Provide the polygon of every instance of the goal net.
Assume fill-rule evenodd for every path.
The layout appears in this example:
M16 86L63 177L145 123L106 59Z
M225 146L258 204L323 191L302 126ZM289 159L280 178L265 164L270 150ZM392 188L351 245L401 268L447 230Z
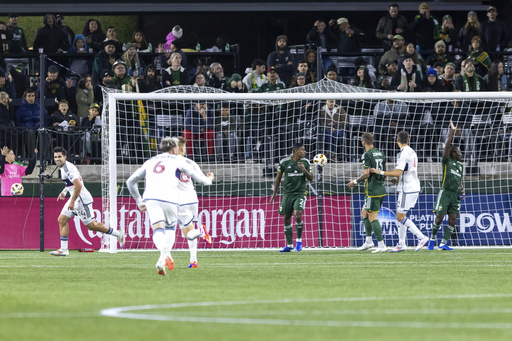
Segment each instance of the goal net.
M196 161L204 172L214 172L215 178L213 186L196 186L200 201L198 223L205 225L213 239L212 245L200 242L198 247L218 249L243 248L276 248L285 246L283 221L278 212L282 189L276 203L269 204L279 160L290 156L294 142L304 143L314 174L314 181L309 184L304 219L303 247L357 247L364 243L365 235L361 217L364 195L364 184L358 185L353 191L346 186L347 182L362 174L361 156L364 152L360 142L361 133L373 132L376 147L386 155L388 170L394 170L398 149L395 135L404 129L411 135L410 146L417 152L422 190L417 203L408 216L423 233L430 236L434 214L432 210L442 183L441 159L451 119L457 127L453 143L461 148L463 154L465 199L461 201L460 214L451 242L454 246L497 246L512 245L511 207L511 153L512 101L507 93L394 93L356 87L324 79L317 83L266 94L233 94L207 87L186 86L170 87L151 94L125 93L104 89L104 112L102 140L102 181L103 211L108 213L109 224L126 231L128 250L153 249L152 233L147 215L138 210L125 185L126 179L149 158L157 154L159 140L166 136L184 136L187 140L187 157ZM379 215L387 247L398 242L398 225L396 219L397 187L387 182L387 193ZM328 155L328 164L322 168L316 167L311 160L318 153ZM116 245L104 237L101 248L115 253ZM187 248L186 240L177 232L176 248ZM417 245L412 235L408 232L408 245Z

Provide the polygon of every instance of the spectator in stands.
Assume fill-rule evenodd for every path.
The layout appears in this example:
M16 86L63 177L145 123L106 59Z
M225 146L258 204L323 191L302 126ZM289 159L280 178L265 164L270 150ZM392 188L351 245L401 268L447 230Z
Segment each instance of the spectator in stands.
M102 123L100 113L101 113L100 106L96 103L94 103L89 106L88 115L86 119L82 120L81 126L89 131L85 133L84 137L85 141L85 145L86 157L84 160L86 164L91 162L90 161L89 157L93 156L98 157L100 153L100 138L99 133L101 130L101 125ZM93 148L93 143L96 142L96 148Z
M409 92L417 92L421 91L420 86L423 78L420 70L416 66L412 57L410 54L404 54L403 61L403 68L395 73L393 77L390 85L390 89L393 90Z
M356 76L355 78L351 80L350 85L355 86L366 88L374 88L374 86L369 73L368 71L368 67L364 64L357 67L356 68Z
M445 43L447 51L451 52L455 51L458 45L458 36L457 32L454 27L453 18L448 14L443 17L439 35L441 40Z
M93 82L95 83L100 79L98 78L102 75L102 71L106 69L110 70L115 62L114 52L116 52L115 41L108 40L103 43L103 50L96 54L93 65Z
M323 139L326 145L325 148L328 159L334 162L338 162L340 158L339 155L346 155L343 151L338 152L339 147L345 145L342 141L345 134L346 126L348 123L348 117L345 111L341 106L337 105L335 100L328 100L321 110L319 127L323 134Z
M412 58L414 62L414 63L423 73L425 69L426 71L426 65L425 61L422 56L415 48L413 43L407 43L406 46L404 54L409 54ZM399 70L403 67L403 56L401 56L397 61Z
M220 157L222 161L226 161L233 162L237 160L237 149L239 145L239 138L238 133L239 129L238 125L237 116L232 115L229 102L221 102L220 113L217 117L215 125L216 137L216 154Z
M490 68L492 62L488 54L482 49L481 44L481 40L479 36L474 36L471 42L471 50L467 58L472 58L474 62L477 74L483 77L487 74Z
M173 27L173 29L168 34L166 37L166 43L162 46L163 50L171 50L171 45L172 45L174 41L179 40L183 35L183 29L178 25L177 25Z
M20 66L9 65L9 70L8 78L11 83L14 87L15 89L16 97L14 98L22 98L23 93L26 91L29 86L29 80L27 75L22 72L21 73L21 69L16 69Z
M307 62L309 74L310 72L313 81L314 78L314 82L318 81L319 77L317 61L317 53L314 49L309 49L304 52L306 62ZM323 59L323 70L327 70L330 65L332 65L332 61L329 56L328 58Z
M502 22L497 20L498 12L494 6L490 6L487 10L487 14L488 20L483 22L481 26L481 35L483 39L483 44L488 52L496 52L503 51L507 47L508 41L508 30L506 25Z
M411 30L415 37L415 42L419 47L419 51L424 57L428 56L434 52L434 48L435 42L439 40L439 23L437 19L431 15L431 9L429 3L422 3L419 7L419 14L415 16L415 17L411 25Z
M95 19L90 18L86 23L83 30L83 34L86 39L86 44L94 50L94 53L97 53L101 51L104 42L106 38L105 34L101 28L101 24Z
M85 55L89 51L89 47L85 43L85 37L81 34L77 34L74 38L72 45L67 52L71 54L76 54L83 55L84 57L72 56L74 57L70 58L69 69L76 74L80 75L89 74L89 58L85 58Z
M10 98L16 98L16 95L15 88L6 77L4 70L0 69L0 91L5 92L9 95Z
M444 71L444 67L442 63L438 62L435 62L433 66L433 67L436 71L438 75L438 76L442 75Z
M336 20L337 27L334 27L334 19L331 19L329 23L336 37L337 49L338 52L361 52L361 40L364 35L364 33L356 27L351 27L348 19L343 17Z
M326 31L326 24L323 20L319 19L315 21L313 28L307 33L306 39L312 48L316 49L321 48L323 52L327 52L336 47L336 38L334 34L328 28Z
M170 56L172 53L176 52L180 54L182 58L181 62L181 66L187 69L188 63L188 59L186 53L182 49L183 40L177 39L170 45L170 49L164 49L161 47L156 51L162 54L159 57L159 61L162 67L165 68L171 65L171 61Z
M29 88L23 95L22 103L16 112L16 126L22 128L26 128L23 133L24 141L23 146L25 155L31 155L35 148L36 136L36 129L40 128L40 105L36 100L36 90ZM47 111L44 109L44 118L45 120L42 124L43 128L49 125L49 117Z
M379 142L378 149L386 155L391 155L395 145L396 144L395 139L397 132L403 129L405 122L407 122L409 117L409 108L404 101L394 101L390 99L377 102L373 110L374 123L373 126L373 132L375 140Z
M252 63L251 68L247 68L245 71L246 75L242 81L245 85L246 89L248 89L248 92L258 91L258 90L262 84L269 80L265 74L266 69L266 65L264 61L258 58L255 58Z
M1 151L0 160L1 196L14 196L11 192L11 186L16 183L22 183L21 177L24 176L30 175L33 171L36 164L36 157L37 149L34 150L33 156L29 161L28 167L23 167L20 163L16 162L16 155L14 151L6 146L4 146Z
M308 65L306 61L304 60L302 60L297 63L296 73L301 73L305 75L306 77L306 84L312 83L311 82L311 76L308 71ZM291 78L290 83L290 87L294 87L296 82L295 76L294 74Z
M75 33L74 32L70 27L63 24L64 18L65 17L61 14L57 14L55 17L56 20L55 27L60 29L64 31L66 33L67 39L69 44L72 45L75 37Z
M467 15L467 21L463 27L459 30L458 39L459 46L462 51L466 54L471 51L471 42L474 36L481 36L480 22L479 21L476 12L470 10Z
M247 90L244 84L240 75L236 73L234 73L223 85L221 89L231 93L245 93L248 91Z
M445 92L446 90L444 86L444 84L442 80L438 79L438 75L436 69L432 68L434 67L429 67L427 71L425 79L424 79L421 87L421 91L426 92Z
M89 114L89 109L90 105L94 102L94 89L92 83L92 77L87 74L82 76L78 82L77 87L76 96L75 96L77 104L77 115L80 120L79 125Z
M12 33L12 38L9 42L9 52L15 54L24 53L28 52L28 48L24 31L18 24L19 22L19 18L17 13L9 13L9 21L7 25L10 29Z
M391 60L397 61L403 54L405 50L405 42L403 36L399 35L395 35L393 38L392 47L383 54L380 60L379 65L379 72L385 72L386 70L385 64Z
M114 26L109 26L106 31L106 37L104 41L103 42L102 47L104 47L104 43L108 41L113 42L114 46L115 44L116 52L120 53L123 51L123 47L121 43L117 40L117 34L116 30Z
M279 76L280 79L287 87L290 83L291 77L295 70L294 65L295 62L294 57L289 51L287 42L288 38L286 35L279 35L276 39L275 51L270 53L267 58L267 67L274 67Z
M13 105L11 104L12 100L7 93L2 91L0 94L0 129L3 131L12 129L15 125L15 115ZM0 142L6 143L6 141L2 140Z
M206 85L206 77L204 73L202 72L198 72L194 75L193 80L193 85L199 87L207 86Z
M212 110L209 109L206 102L199 102L194 104L194 106L187 111L184 124L184 136L187 141L187 155L193 156L194 155L203 156L208 155L213 156L215 151L214 135L215 121L215 116ZM206 149L206 153L204 153L204 149Z
M269 66L267 72L268 81L265 83L263 83L258 92L269 92L274 91L281 90L286 88L285 84L281 81L280 80L275 66Z
M52 14L46 14L43 21L45 26L38 29L33 45L33 49L36 53L41 47L43 49L44 53L48 54L57 53L61 53L68 50L70 46L67 38L67 34L62 30L55 26L56 22L55 16Z
M188 72L185 68L181 66L181 55L176 52L172 53L170 58L171 66L164 70L162 77L162 82L164 87L174 86L181 85L189 85L190 81Z
M335 65L331 65L327 70L326 77L327 79L338 82L338 74L337 69Z
M290 87L298 87L306 85L306 77L303 72L299 72L294 75L294 84Z
M443 74L437 77L443 82L443 85L446 91L450 92L454 90L455 76L455 64L451 62L448 62L445 66Z
M78 119L76 115L69 110L68 100L61 100L58 104L58 109L50 117L50 126L60 130L67 131L69 127L73 127L78 125Z
M142 31L135 31L133 34L132 40L132 44L135 46L138 51L143 52L147 52L148 46L149 45ZM127 49L128 51L128 46Z
M45 95L46 99L55 99L55 103L63 99L66 99L66 84L64 80L59 75L59 68L54 65L50 65L48 69L47 74L45 88ZM56 111L56 106L49 106L48 110Z
M209 75L207 82L207 85L218 89L222 88L223 85L226 80L224 75L224 71L222 66L219 62L215 62L210 65L210 69L208 73Z
M103 95L102 91L101 86L108 88L116 88L116 86L112 83L113 71L109 69L104 69L101 73L99 80L100 82L94 86L93 90L94 92L94 101L99 104L101 105L103 102Z
M4 53L9 53L9 43L12 38L13 38L13 34L9 26L7 26L5 22L1 21L0 22L0 56Z
M484 78L486 82L487 86L487 91L508 91L508 80L507 75L504 74L504 67L503 62L499 61L493 61L491 65L490 69L488 73Z
M126 51L122 54L121 58L126 65L127 69L127 75L135 77L143 77L143 73L144 71L145 65L144 61L140 58L135 45L129 42L126 45Z
M112 83L120 90L125 91L133 91L132 82L130 77L127 73L126 66L123 61L119 59L114 64L112 68L114 75L112 79Z
M378 78L376 84L376 88L384 90L389 90L389 89L393 75L397 72L397 62L396 60L392 60L390 59L385 63L386 71L385 73L381 73Z
M144 69L144 73L143 78L138 80L138 92L143 93L147 93L161 89L162 89L162 84L158 81L156 73L156 68L151 64Z
M435 53L428 57L426 61L427 67L433 67L436 63L440 63L442 65L442 69L449 62L453 62L454 60L452 56L446 53L446 45L443 40L440 40L436 42L435 47Z
M388 6L388 12L385 16L380 19L376 29L376 37L382 41L382 46L385 51L390 50L394 44L393 43L395 36L399 35L403 37L408 35L410 31L410 27L407 20L403 15L399 15L399 5L395 3ZM386 61L387 59L383 60Z
M485 80L481 76L476 73L475 62L470 58L465 59L465 71L463 75L458 77L455 84L455 90L464 92L477 91L486 91L486 87Z
M71 111L76 112L77 112L78 108L76 101L77 84L77 80L75 78L67 77L65 81L65 97L68 101L69 107Z

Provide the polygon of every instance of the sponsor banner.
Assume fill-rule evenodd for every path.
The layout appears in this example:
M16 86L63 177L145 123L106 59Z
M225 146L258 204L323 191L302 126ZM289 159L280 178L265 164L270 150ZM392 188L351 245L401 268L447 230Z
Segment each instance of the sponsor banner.
M461 200L460 215L456 225L459 230L458 243L462 246L503 245L511 245L512 240L511 205L511 195L506 194L502 195L466 195L465 200ZM391 246L398 243L398 223L396 219L396 207L397 195L387 195L378 216L382 226L384 238L386 245ZM409 212L408 216L425 235L430 236L435 214L432 212L437 195L420 195L415 207ZM365 232L360 213L364 203L364 195L355 195L353 204L354 210L354 246L361 246L365 240ZM407 245L412 246L417 244L417 240L412 233L407 232ZM444 228L447 224L448 216L444 217L442 227L437 236L438 242L442 237Z
M200 197L199 223L205 225L206 229L213 238L212 248L280 248L286 244L284 235L283 218L277 213L281 197L272 205L269 197ZM308 197L303 217L304 223L303 243L305 247L314 247L321 246L332 247L349 246L351 231L350 196L323 197L322 229L319 228L318 197ZM1 210L11 214L4 214L4 221L1 227L0 249L39 249L39 199L25 197L0 198ZM131 198L118 198L118 228L124 228L127 234L127 248L153 248L152 235L149 219L145 213L139 211ZM48 197L45 201L45 249L54 249L60 247L59 231L57 219L65 202ZM100 248L102 233L90 231L76 217L70 221L69 249L85 248ZM108 222L108 214L99 210L101 198L94 198L94 211L97 221ZM186 241L178 230L175 248L189 248ZM320 230L323 238L320 242Z

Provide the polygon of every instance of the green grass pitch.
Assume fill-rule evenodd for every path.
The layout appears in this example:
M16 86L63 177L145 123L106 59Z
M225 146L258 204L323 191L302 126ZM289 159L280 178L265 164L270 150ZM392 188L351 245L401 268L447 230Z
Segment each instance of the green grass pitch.
M343 250L307 250L286 254L275 251L202 251L198 253L199 269L188 269L188 251L173 251L176 267L164 277L156 274L155 264L158 256L156 252L122 252L117 254L72 252L68 257L55 257L35 251L0 251L0 340L238 340L484 340L510 340L512 336L512 250L508 248L445 251L410 250L397 254L375 254Z

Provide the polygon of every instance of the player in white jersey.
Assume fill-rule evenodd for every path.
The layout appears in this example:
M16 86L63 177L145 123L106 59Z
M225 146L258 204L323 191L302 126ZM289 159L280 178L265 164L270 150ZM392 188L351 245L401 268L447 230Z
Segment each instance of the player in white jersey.
M400 149L397 159L397 165L395 170L386 172L372 168L371 172L395 178L392 183L398 183L397 192L398 190L397 212L396 217L398 221L399 229L399 242L396 247L390 250L390 252L400 252L406 250L406 233L408 228L419 240L415 251L419 250L430 240L417 227L412 220L407 218L408 211L414 207L417 201L421 188L417 172L418 160L416 153L412 148L408 146L409 140L409 134L405 131L400 131L397 136L397 143Z
M179 179L176 175L182 172L190 176L197 182L207 185L212 183L212 179L197 171L180 155L176 155L178 151L178 139L167 137L160 142L160 149L162 153L148 160L130 176L127 182L128 189L135 200L139 208L143 212L147 210L153 231L153 241L160 254L157 264L158 274L166 275L165 266L170 270L174 270L174 262L171 256L167 233L174 235L177 222L179 193L178 191ZM145 178L145 188L143 196L140 195L137 183ZM196 234L191 232L187 235L187 239L195 239L201 234L198 230Z
M93 204L93 199L90 193L85 187L81 176L75 165L67 161L67 151L61 147L57 147L53 149L54 155L54 162L60 170L61 178L64 182L66 186L63 191L59 194L57 200L64 200L69 192L70 198L64 206L58 218L58 222L60 230L60 234L61 246L58 250L50 252L51 255L58 256L65 256L69 255L68 245L69 227L68 223L75 215L79 217L84 224L89 230L102 232L117 237L122 249L125 244L125 235L123 231L114 230L95 220L92 204Z

